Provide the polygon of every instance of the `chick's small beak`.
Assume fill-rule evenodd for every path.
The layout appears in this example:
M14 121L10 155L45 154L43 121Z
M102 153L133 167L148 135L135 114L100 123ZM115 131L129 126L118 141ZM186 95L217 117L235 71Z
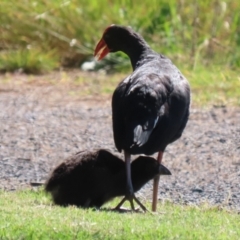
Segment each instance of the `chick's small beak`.
M165 167L164 165L160 164L159 169L159 174L162 175L171 175L171 174L170 170Z
M105 41L103 40L105 39L101 39L98 43L95 49L94 54L94 56L98 59L96 60L100 60L104 58L110 51Z

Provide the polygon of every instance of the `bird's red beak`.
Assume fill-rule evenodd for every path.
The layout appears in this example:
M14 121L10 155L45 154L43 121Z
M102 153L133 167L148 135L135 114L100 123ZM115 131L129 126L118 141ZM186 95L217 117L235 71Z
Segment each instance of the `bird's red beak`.
M98 43L95 49L94 54L94 56L98 59L96 60L100 60L104 58L110 51L107 45L104 40L105 39L101 39Z

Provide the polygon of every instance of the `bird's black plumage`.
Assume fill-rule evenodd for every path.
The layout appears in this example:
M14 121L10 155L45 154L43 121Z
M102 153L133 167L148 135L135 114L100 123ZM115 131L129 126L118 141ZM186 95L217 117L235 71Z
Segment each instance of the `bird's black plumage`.
M101 39L95 49L95 56L101 59L110 52L122 51L129 56L133 70L133 72L119 84L113 94L112 101L112 112L113 132L115 144L118 151L124 151L127 175L127 185L126 198L132 203L133 199L137 200L134 195L131 180L130 168L131 154L143 154L150 155L158 151L158 161L161 162L164 150L171 143L180 138L188 120L189 115L190 97L190 87L187 80L173 63L166 57L153 51L141 36L135 32L130 28L116 25L112 25L105 30ZM153 210L156 211L157 187L159 178L157 176L154 181L154 199ZM144 206L140 205L144 210Z
M167 145L180 137L187 123L189 114L190 96L190 88L187 80L168 58L151 50L139 34L134 33L131 29L117 26L115 30L111 32L111 26L107 32L110 36L107 38L103 37L110 50L112 42L116 43L112 48L118 45L117 49L124 52L130 57L133 69L133 73L120 83L114 92L112 100L113 126L114 139L118 151L125 150L131 154L137 154L141 153L149 155L159 151L164 151ZM134 41L134 46L126 49L125 45ZM115 39L121 39L120 35L126 35L122 37L126 42L124 43L118 40L117 44Z
M78 153L70 157L54 169L45 185L45 190L51 193L54 203L60 205L65 206L70 205L74 205L82 207L100 207L105 203L115 197L125 195L126 187L126 176L124 161L105 150L101 149L92 152L84 151ZM156 175L160 174L165 175L171 175L170 171L151 157L140 156L132 162L132 175L134 191L138 191L140 188Z

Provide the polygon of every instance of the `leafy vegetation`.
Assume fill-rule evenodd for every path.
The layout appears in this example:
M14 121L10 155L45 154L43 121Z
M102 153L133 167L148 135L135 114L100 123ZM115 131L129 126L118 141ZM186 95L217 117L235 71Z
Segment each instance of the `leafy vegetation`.
M46 53L41 51L42 50L34 49L21 49L17 50L13 50L5 51L0 52L0 65L3 71L4 70L13 71L17 70L21 72L23 71L27 73L39 73L51 70L56 67L57 67L57 61L56 57L52 51L50 51Z
M80 0L65 1L61 0L49 1L43 0L35 1L21 0L23 1L1 0L0 5L0 30L1 34L0 45L0 69L5 72L20 68L27 72L39 72L41 67L43 71L52 69L60 65L72 67L78 66L84 61L92 57L93 50L103 31L107 26L113 23L132 26L136 31L140 32L154 49L173 58L176 64L184 63L193 68L215 64L233 68L240 67L240 17L239 13L240 2L231 0L219 1L204 0L198 1L192 0L186 1L164 0L160 2L156 0L139 2L127 0L119 0L115 1L105 0L94 1ZM106 61L114 66L126 66L126 57L122 54L110 56ZM26 54L31 64L25 64ZM17 52L15 62L11 56Z
M127 213L121 214L109 211L89 209L89 210L80 209L73 207L63 208L52 205L49 198L41 191L32 191L26 190L17 192L0 192L0 209L1 213L0 224L0 238L3 239L232 239L230 240L239 239L240 231L239 225L240 215L215 208L211 208L207 206L198 207L180 206L167 203L163 203L159 205L159 212L156 214ZM116 200L106 207L115 206Z

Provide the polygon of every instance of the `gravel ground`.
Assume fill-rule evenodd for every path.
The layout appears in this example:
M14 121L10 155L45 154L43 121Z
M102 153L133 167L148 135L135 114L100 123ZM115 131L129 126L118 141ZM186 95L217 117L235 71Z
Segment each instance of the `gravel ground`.
M111 117L110 98L104 100L99 98L85 99L75 96L71 96L66 93L77 88L67 84L53 85L28 82L25 75L13 76L10 83L0 84L0 189L11 190L31 187L30 182L44 182L53 168L60 162L73 153L85 149L106 148L117 154L113 141L111 125ZM215 107L204 109L192 107L190 119L181 139L168 146L164 156L163 164L172 171L172 176L163 176L160 181L159 192L159 200L168 200L183 204L197 204L208 203L240 210L240 156L240 108L224 107ZM148 183L139 193L140 198L151 198L152 183Z

